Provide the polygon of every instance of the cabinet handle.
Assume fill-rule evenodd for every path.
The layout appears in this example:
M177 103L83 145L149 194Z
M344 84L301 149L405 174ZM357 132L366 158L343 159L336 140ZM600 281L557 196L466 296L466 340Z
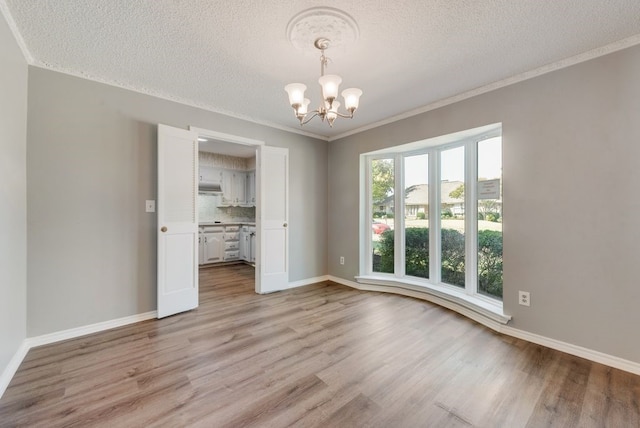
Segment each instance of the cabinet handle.
M287 227L287 223L285 223L284 222L283 227Z
M160 228L161 232L167 232L167 230L168 230L166 226L164 226Z

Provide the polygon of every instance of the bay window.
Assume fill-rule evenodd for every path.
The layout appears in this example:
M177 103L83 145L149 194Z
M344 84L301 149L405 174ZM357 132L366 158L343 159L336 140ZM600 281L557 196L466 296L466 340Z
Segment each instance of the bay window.
M369 230L364 232L361 247L361 271L357 281L391 285L409 284L413 290L420 287L440 293L463 296L466 301L480 301L501 306L502 292L502 150L501 124L496 124L459 133L389 148L362 155L363 191L361 214Z

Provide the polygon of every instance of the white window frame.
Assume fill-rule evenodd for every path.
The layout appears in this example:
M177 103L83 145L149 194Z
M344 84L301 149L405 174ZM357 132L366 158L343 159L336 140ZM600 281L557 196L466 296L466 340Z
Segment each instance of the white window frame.
M389 287L399 287L406 290L419 291L437 298L437 300L458 304L501 323L505 323L511 318L503 314L502 301L478 292L478 228L477 213L478 209L477 196L477 150L479 141L502 135L502 126L498 123L457 133L393 147L361 155L361 215L364 215L360 237L360 275L355 278L359 283ZM440 183L440 152L461 146L465 147L465 249L465 288L441 282L441 186L429 186L429 242L430 264L429 279L405 276L404 189L404 157L428 153L429 159L429 183ZM373 216L371 194L371 167L373 159L394 159L394 191L394 273L373 272L371 221Z

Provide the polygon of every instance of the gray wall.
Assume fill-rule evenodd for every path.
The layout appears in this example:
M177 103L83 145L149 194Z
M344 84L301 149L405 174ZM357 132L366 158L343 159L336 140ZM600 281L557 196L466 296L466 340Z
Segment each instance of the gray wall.
M359 188L358 155L363 152L450 133L496 122L503 122L504 218L504 309L514 317L510 326L640 363L640 343L638 339L640 288L637 269L640 251L640 100L640 45L488 93L429 112L329 143L329 274L352 281L358 270L358 200ZM517 290L531 291L530 308L517 305ZM339 255L347 257L345 267L338 264Z
M3 17L0 13L0 72L2 76L0 80L0 373L2 373L26 336L26 304L27 282L26 260L27 256L26 208L26 162L27 86L28 67L25 60Z
M160 123L182 128L193 126L265 141L267 145L290 148L290 282L327 274L327 233L327 143L122 89L34 67L29 67L29 111L27 161L28 185L28 336L34 336L150 311L156 309L156 216L144 212L144 199L156 199L156 125Z

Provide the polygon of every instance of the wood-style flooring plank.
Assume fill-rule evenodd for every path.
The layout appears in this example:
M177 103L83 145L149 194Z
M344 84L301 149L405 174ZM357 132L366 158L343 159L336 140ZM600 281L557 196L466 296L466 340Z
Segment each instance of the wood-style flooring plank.
M492 331L460 315L433 304L403 296L357 291L328 281L268 295L254 293L254 268L241 264L200 269L200 305L196 310L159 320L150 320L30 350L0 401L0 427L412 427L640 427L640 377Z

